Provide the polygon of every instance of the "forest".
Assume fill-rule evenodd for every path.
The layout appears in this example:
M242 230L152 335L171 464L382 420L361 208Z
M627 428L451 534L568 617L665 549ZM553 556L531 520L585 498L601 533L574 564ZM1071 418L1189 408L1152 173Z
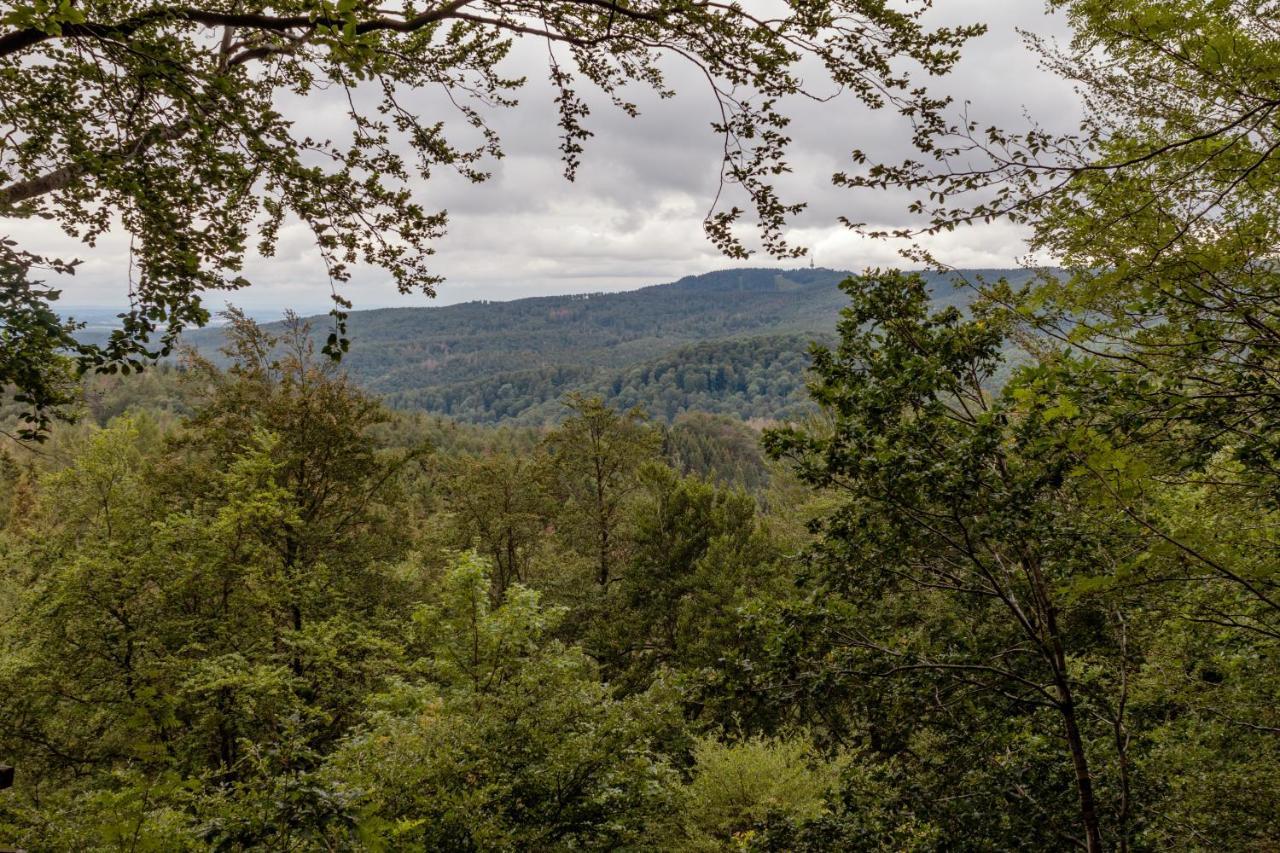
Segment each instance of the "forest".
M393 9L352 0L182 5L106 0L0 5L0 217L29 226L53 222L90 250L112 228L130 236L129 309L96 339L55 310L59 282L82 264L48 254L20 228L0 246L0 762L15 772L0 794L0 846L31 850L1273 851L1280 842L1280 195L1275 4L1237 0L1051 0L1068 37L1028 44L1083 99L1076 131L984 126L930 86L979 45L984 24L937 26L927 4L845 0L782 4L776 18L722 2L473 0ZM727 272L642 294L451 308L460 332L414 342L419 315L350 311L351 266L376 265L402 288L430 294L440 280L428 265L448 217L420 205L411 188L446 167L479 184L503 148L484 111L505 109L522 83L501 70L516 39L545 40L565 175L572 179L591 135L582 84L639 122L629 86L668 95L664 58L688 62L709 85L723 181L703 225L714 247L740 261L754 246L781 260L800 256L788 227L801 208L782 194L792 101L810 94L816 68L860 105L906 118L913 154L896 161L857 151L836 186L910 208L900 228L841 221L865 240L906 241L904 270ZM183 347L210 318L205 298L254 286L241 274L251 241L269 258L287 222L309 226L335 298L331 316L264 326L230 309L212 347ZM1027 269L968 276L947 266L928 240L994 222L1024 229ZM364 364L393 377L409 350L467 338L477 347L447 386L382 385L357 371L362 325L386 329ZM367 87L381 100L349 99L350 146L316 140L283 116L279 104ZM440 84L457 93L479 149L403 107L403 90ZM576 311L581 347L559 325Z
M278 340L244 317L229 326L225 368L191 352L180 368L96 382L93 411L30 454L3 453L3 747L28 781L4 797L1 827L34 849L619 849L1058 849L1079 833L1073 762L1083 763L1100 823L1136 848L1265 849L1274 838L1277 798L1274 511L1241 499L1268 475L1219 447L1186 472L1186 446L1162 431L1122 445L1087 412L1091 395L1125 396L1086 366L1025 367L995 395L983 387L1001 362L1003 330L986 316L934 310L918 276L850 280L838 347L814 352L812 393L822 413L763 435L730 416L687 415L670 426L577 394L554 429L482 427L386 409L317 352L301 321ZM1132 436L1150 428L1123 411Z
M380 395L392 408L426 411L473 423L552 424L561 418L560 398L571 391L599 396L616 407L643 405L650 414L669 421L683 411L715 411L745 418L784 418L809 411L804 387L808 345L815 340L830 341L845 298L838 283L850 274L824 269L759 269L722 270L628 292L533 298L426 308L354 311L349 315L350 349L343 357L344 367L359 385ZM964 302L970 292L955 281L1025 280L1029 273L1019 270L966 270L957 274L927 276L938 304ZM188 333L183 339L217 359L222 337L217 327ZM310 318L317 343L323 343L324 318ZM280 331L282 324L267 324L268 331Z

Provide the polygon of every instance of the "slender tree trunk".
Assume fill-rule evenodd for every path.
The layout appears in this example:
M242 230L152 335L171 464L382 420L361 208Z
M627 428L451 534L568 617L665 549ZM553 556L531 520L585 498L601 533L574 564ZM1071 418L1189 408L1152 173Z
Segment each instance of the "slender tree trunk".
M1129 840L1130 785L1127 746L1128 737L1124 730L1122 721L1118 717L1115 729L1119 771L1121 785L1119 814L1117 819L1119 836L1119 853L1128 853L1129 847Z
M598 582L601 587L607 587L610 573L608 555L609 537L609 525L605 507L606 503L605 490L605 477L597 439L595 443L597 447L594 460L596 513L599 533L599 555Z
M1031 583L1035 606L1043 620L1042 648L1053 675L1053 680L1058 696L1057 706L1063 720L1064 729L1070 752L1088 853L1101 853L1103 846L1097 804L1083 739L1078 726L1074 698L1071 688L1064 645L1057 621L1058 610L1053 598L1053 590L1044 575L1039 561L1030 549L1023 547L1020 556L1020 562L1026 576Z
M609 542L609 531L606 523L602 520L600 523L600 546L598 576L598 582L601 587L607 587L610 573L609 568L608 554Z
M1086 841L1086 850L1090 853L1100 853L1104 850L1092 780L1082 738L1077 723L1073 696L1064 674L1057 675L1057 688L1060 699L1059 706L1071 755Z
M1128 747L1129 737L1124 721L1128 697L1127 654L1127 628L1122 612L1117 608L1114 613L1118 625L1121 660L1120 672L1121 686L1113 724L1113 733L1118 759L1118 768L1120 780L1120 800L1117 818L1118 846L1120 853L1127 853L1129 846L1129 825L1131 802Z
M219 692L218 704L219 720L218 725L220 774L223 779L230 779L234 777L234 768L236 761L234 736L227 722L228 716L227 706L229 697L227 688L222 688Z
M303 617L299 595L298 584L299 580L296 576L295 571L297 561L298 547L296 540L290 535L286 540L284 559L284 565L286 580L289 586L289 609L292 626L295 635L301 633L303 626ZM302 663L296 652L291 659L291 670L299 677L302 673Z

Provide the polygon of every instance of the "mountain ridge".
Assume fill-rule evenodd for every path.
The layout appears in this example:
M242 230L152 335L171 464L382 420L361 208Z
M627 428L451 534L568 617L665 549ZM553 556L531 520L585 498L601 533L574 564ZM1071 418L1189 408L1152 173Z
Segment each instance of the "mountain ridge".
M825 268L796 269L750 268L715 271L628 291L532 297L500 302L479 300L451 305L352 311L347 322L351 347L342 364L354 380L398 409L419 409L475 423L549 423L559 418L558 400L571 390L598 394L618 405L640 405L664 420L694 409L761 418L791 417L805 410L804 379L809 341L833 339L840 311L848 301L838 285L853 273ZM925 274L939 304L965 301L967 294L953 285L953 276L1026 278L1026 270L962 270L954 275ZM186 340L207 352L221 340L221 330L209 328L188 334ZM330 330L328 317L306 317L317 341ZM282 322L262 324L269 329L282 329Z

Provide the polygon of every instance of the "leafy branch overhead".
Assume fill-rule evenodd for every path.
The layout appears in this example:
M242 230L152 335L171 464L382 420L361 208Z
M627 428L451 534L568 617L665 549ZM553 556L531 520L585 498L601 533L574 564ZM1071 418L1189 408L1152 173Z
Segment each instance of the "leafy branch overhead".
M431 294L439 279L428 263L446 224L446 212L423 208L414 189L438 169L451 169L476 182L488 179L487 164L502 156L502 142L488 122L493 110L511 107L525 79L506 76L502 65L517 38L545 41L567 178L572 179L590 132L583 85L596 87L629 116L639 112L628 91L635 85L672 97L663 64L672 59L697 67L715 99L712 126L724 141L720 183L743 195L768 253L784 257L803 253L784 238L786 219L801 207L779 199L771 182L787 169L784 98L825 98L845 89L867 104L927 116L944 106L914 87L897 65L908 63L928 74L944 74L957 59L959 46L982 27L929 29L921 20L927 1L892 10L876 0L792 3L766 15L733 3L680 0L453 0L395 8L352 0L286 0L272 3L34 2L12 4L0 19L0 213L10 218L46 217L89 246L108 230L119 228L131 236L134 271L130 281L131 311L123 331L104 348L80 355L81 368L169 352L181 328L206 322L201 292L247 286L241 267L250 247L270 257L286 221L299 220L309 228L335 287L361 262L387 270L402 291ZM346 139L311 136L287 117L285 102L337 91L345 97ZM705 220L710 239L731 256L749 254L736 227L747 213L739 206L721 207L719 194ZM406 102L410 91L444 89L466 133L450 133L444 116L418 114ZM335 294L338 328L327 349L335 357L343 349L345 300ZM799 68L816 62L826 71L814 86L802 79Z

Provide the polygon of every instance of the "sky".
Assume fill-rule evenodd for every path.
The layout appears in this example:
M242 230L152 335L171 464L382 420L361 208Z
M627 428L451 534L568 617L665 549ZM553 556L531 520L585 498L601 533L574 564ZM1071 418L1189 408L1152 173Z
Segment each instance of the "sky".
M796 267L810 261L778 261L762 255L735 262L718 253L704 236L701 221L716 192L720 139L710 128L715 104L704 84L678 63L667 66L678 96L667 101L635 92L642 114L634 120L596 99L586 126L593 132L574 183L563 179L551 89L546 82L545 44L518 44L504 69L513 76L529 75L519 107L487 116L503 139L506 157L490 164L493 179L478 186L442 172L413 189L426 208L448 210L449 233L436 243L435 270L446 277L435 298L399 295L385 273L362 268L342 291L359 309L510 299L538 295L624 290L734 266ZM853 192L830 185L831 174L852 167L848 152L859 147L895 162L912 153L902 120L889 111L870 111L849 95L824 103L790 103L793 141L788 159L794 171L782 185L784 200L807 201L808 209L792 221L788 239L808 247L817 266L851 270L902 263L893 244L861 238L838 223L839 216L891 227L908 223L904 197ZM1079 109L1070 86L1042 71L1017 30L1064 36L1063 22L1047 15L1038 0L936 0L931 20L938 23L986 22L990 31L969 44L954 73L930 85L956 97L980 123L1018 128L1030 117L1052 129L1070 130ZM308 231L296 223L285 227L275 257L248 259L245 274L255 285L229 298L257 316L273 316L288 307L305 315L329 310L329 285ZM85 260L75 278L61 280L64 306L111 306L127 304L128 237L114 231L91 249L78 245L45 221L9 222L4 228L28 248ZM943 261L957 267L1007 267L1017 265L1024 252L1024 233L1006 223L966 228L934 239L928 244ZM342 105L313 96L304 104L286 105L307 133L342 130ZM406 100L424 117L449 111L435 92L408 93ZM225 297L212 293L206 304L217 310Z

